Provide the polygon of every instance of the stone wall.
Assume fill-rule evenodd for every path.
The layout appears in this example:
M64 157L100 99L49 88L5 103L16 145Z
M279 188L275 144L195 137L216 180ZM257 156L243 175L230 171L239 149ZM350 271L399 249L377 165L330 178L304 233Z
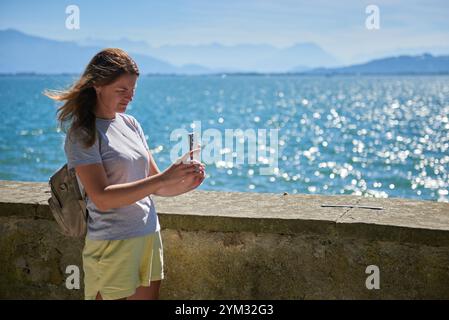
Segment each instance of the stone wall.
M348 196L291 195L194 191L178 197L168 198L154 197L162 228L166 277L161 288L161 299L429 299L449 299L449 204L445 203L399 199L378 199ZM48 191L47 184L9 181L0 181L0 299L83 299L81 253L84 240L65 237L60 234L47 205ZM70 265L81 266L81 288L77 290L66 289L66 267ZM371 265L378 266L380 288L368 290L365 281L372 275L366 268ZM377 210L352 207L361 205L379 207L384 210ZM350 205L343 207L325 207L321 205Z

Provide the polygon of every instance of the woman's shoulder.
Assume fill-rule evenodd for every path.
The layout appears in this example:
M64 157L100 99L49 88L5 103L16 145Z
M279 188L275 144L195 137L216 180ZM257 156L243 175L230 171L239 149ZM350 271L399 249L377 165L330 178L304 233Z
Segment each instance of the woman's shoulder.
M116 113L124 119L130 120L133 121L137 121L132 115L124 113Z
M123 113L118 113L118 114L124 121L126 123L137 129L139 125L139 124L136 118L131 115Z
M73 143L74 142L85 139L88 135L88 134L85 129L81 128L77 128L69 127L67 131L66 132L66 143L69 142Z

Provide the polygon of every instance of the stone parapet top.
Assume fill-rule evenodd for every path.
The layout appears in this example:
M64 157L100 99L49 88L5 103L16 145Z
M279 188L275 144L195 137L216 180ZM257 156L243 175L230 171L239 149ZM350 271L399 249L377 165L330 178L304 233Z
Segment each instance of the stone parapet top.
M436 245L449 245L449 204L427 201L421 201L398 198L370 198L357 196L339 195L334 196L316 195L230 192L208 191L193 191L176 197L164 197L152 196L163 228L186 230L196 230L230 232L241 231L287 234L318 234L327 233L342 236L369 238L390 241L413 242ZM0 216L17 216L52 219L47 202L50 194L48 184L44 183L9 181L0 181ZM382 207L382 210L366 209L356 206ZM349 205L342 207L325 207L321 205Z

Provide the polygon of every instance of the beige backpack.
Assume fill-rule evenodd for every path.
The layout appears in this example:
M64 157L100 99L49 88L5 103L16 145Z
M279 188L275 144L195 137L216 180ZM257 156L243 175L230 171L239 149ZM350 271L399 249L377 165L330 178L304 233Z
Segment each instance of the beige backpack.
M88 215L86 207L85 194L81 193L75 173L75 169L68 169L67 164L65 164L51 176L49 183L51 190L51 198L48 199L50 209L63 234L68 236L77 237L85 237L87 230L87 219Z

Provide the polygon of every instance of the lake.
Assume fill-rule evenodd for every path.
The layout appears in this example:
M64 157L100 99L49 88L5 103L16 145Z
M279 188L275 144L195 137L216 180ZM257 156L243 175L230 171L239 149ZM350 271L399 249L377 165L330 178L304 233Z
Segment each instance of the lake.
M203 133L206 129L215 129L225 134L225 129L260 130L278 129L278 169L273 175L259 175L261 164L219 162L206 165L207 178L198 190L322 194L349 194L376 197L397 197L448 202L449 183L449 76L330 76L260 75L216 75L212 76L143 76L139 78L135 97L127 112L137 118L142 126L159 168L163 171L170 163L170 151L176 142L170 141L170 133L182 127L192 132L191 123L200 120ZM49 176L66 161L63 148L64 134L57 128L55 103L41 94L44 89L61 89L70 85L76 76L2 75L0 79L0 92L2 116L0 120L0 180L48 181ZM221 150L224 155L234 150Z

